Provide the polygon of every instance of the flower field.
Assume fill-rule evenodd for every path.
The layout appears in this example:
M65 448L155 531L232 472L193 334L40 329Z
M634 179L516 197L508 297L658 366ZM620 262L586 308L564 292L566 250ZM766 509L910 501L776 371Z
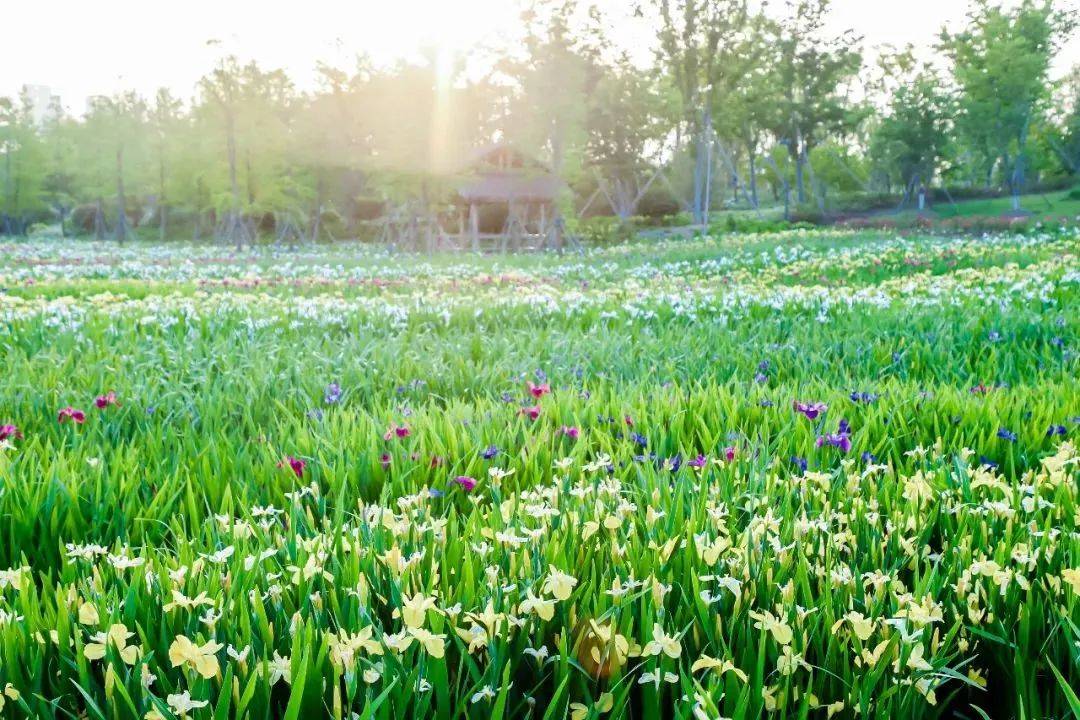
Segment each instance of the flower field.
M0 534L0 684L4 717L115 718L740 718L1038 718L1080 716L1080 359L1080 233L1049 230L1030 236L896 238L867 233L812 231L610 246L563 257L388 256L355 245L232 254L225 248L40 241L0 245Z

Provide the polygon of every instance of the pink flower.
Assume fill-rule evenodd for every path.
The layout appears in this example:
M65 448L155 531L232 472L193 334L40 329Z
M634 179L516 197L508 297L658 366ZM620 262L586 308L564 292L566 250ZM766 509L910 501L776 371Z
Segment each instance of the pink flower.
M306 467L306 462L302 459L291 456L287 456L276 464L280 468L286 465L293 471L297 478L302 478Z
M458 484L467 492L471 492L477 485L477 480L468 476L457 476L451 482Z
M7 440L12 438L16 439L20 439L24 436L14 424L5 424L0 426L0 441Z
M538 405L534 405L534 406L522 408L520 414L524 415L533 421L537 420L541 413L541 407Z
M120 406L114 391L109 391L108 393L98 396L95 400L95 404L98 409L104 409L112 405Z
M58 418L58 422L62 423L66 420L71 420L76 424L80 424L84 423L86 418L85 413L81 410L76 409L70 406L67 406L59 411Z
M387 430L384 435L384 440L389 441L395 438L402 439L410 436L411 432L407 425L400 425L392 424Z
M737 448L734 446L730 446L724 449L723 454L726 461L730 462L734 460L737 454Z
M391 464L392 460L391 455L387 453L384 453L380 455L379 461L384 470L389 468Z
M429 462L429 468L436 468L442 466L445 462L444 458L440 456L432 456Z
M537 385L530 381L528 381L527 386L530 393L533 397L539 399L544 395L550 393L550 387L548 383Z
M575 440L579 437L580 433L580 429L576 426L564 426L559 431L565 436Z
M628 415L624 415L624 422L626 426L631 428L634 427L634 422L632 418Z

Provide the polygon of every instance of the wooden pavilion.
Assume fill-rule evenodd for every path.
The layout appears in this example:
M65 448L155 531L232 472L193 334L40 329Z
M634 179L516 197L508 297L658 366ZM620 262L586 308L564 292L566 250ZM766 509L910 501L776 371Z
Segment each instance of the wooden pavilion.
M565 237L565 227L558 209L558 199L566 184L546 166L506 143L498 143L478 151L464 174L457 191L459 201L458 222L458 244L479 251L483 249L515 250L528 249L562 249Z

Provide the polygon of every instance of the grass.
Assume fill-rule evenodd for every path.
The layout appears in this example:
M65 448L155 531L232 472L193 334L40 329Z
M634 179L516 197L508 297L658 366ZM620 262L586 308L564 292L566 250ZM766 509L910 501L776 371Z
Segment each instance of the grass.
M1069 198L1070 190L1043 194L1025 195L1021 197L1021 210L1039 216L1070 217L1074 218L1080 216L1080 199ZM986 199L958 201L955 206L949 203L938 203L933 210L939 217L988 216L999 216L1013 213L1012 197Z
M0 681L9 717L375 718L1062 717L1073 711L1080 674L1080 544L1077 539L1079 236L1067 231L1024 237L898 239L854 232L802 232L618 245L563 257L386 256L354 245L234 254L220 248L36 241L7 244L0 270L1 423L0 493Z

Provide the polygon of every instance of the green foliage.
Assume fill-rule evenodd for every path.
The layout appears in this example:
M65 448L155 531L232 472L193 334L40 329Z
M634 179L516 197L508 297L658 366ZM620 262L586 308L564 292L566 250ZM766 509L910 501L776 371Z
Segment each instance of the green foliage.
M1076 422L1080 291L1074 274L1080 242L1075 231L966 239L788 230L783 232L610 245L581 255L387 257L354 245L310 246L284 262L272 248L228 257L217 248L60 241L13 242L0 264L3 348L0 525L0 682L3 717L181 718L567 718L720 717L1062 717L1075 709L1080 611ZM836 431L841 418L850 423L850 452L815 441ZM793 401L826 403L815 420L793 410Z
M1044 116L1050 93L1048 75L1054 50L1076 24L1071 16L1055 8L1053 3L1024 0L1014 9L1006 9L987 0L978 0L973 5L968 28L956 34L942 33L942 48L950 59L958 91L956 125L960 141L970 156L968 163L980 168L988 179L999 162L1010 185L1022 185L1031 132Z
M947 186L957 199L1073 183L1080 167L1080 73L1051 83L1052 58L1075 24L1060 4L1030 0L1004 8L986 0L973 3L965 28L940 38L947 67L935 69L909 49L882 54L873 67L864 66L859 37L831 29L828 0L797 0L777 13L745 0L649 0L638 5L634 22L656 43L653 63L642 63L608 30L608 17L576 0L544 0L529 4L521 19L522 43L499 52L460 56L429 50L390 66L378 67L362 56L348 68L317 64L317 87L302 92L283 71L231 56L219 57L188 101L161 89L149 100L128 91L94 99L85 117L69 117L55 104L42 116L28 96L0 103L0 233L22 235L31 224L51 221L79 233L243 243L317 241L378 236L378 218L369 217L371 207L453 219L445 210L479 150L498 142L512 143L567 182L568 190L555 206L572 223L575 208L618 216L623 225L660 222L687 209L695 226L707 224L706 212L730 209L830 220L858 194L868 208L918 181L933 193ZM88 225L85 207L100 205L104 212Z

